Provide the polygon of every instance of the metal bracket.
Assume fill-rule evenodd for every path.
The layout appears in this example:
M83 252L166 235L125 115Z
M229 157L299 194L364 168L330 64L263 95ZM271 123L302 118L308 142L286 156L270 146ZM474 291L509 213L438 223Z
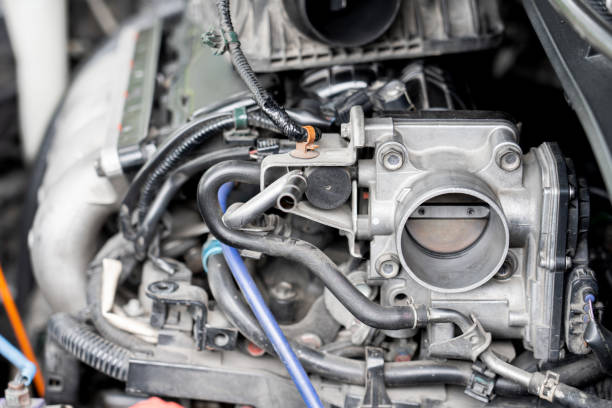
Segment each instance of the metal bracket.
M464 392L467 395L477 400L487 403L491 401L494 398L495 374L489 370L487 370L484 364L477 362L472 367L472 373L468 383Z
M187 306L195 321L194 328L194 336L197 349L202 350L205 346L207 337L206 332L206 324L208 311L207 307L208 297L204 289L183 282L166 280L151 283L147 288L146 295L153 300L153 311L151 317L151 325L155 327L161 328L165 323L167 315L167 309L169 305L180 305Z
M557 373L551 371L547 371L543 382L539 390L538 394L540 398L548 401L553 403L554 395L555 391L560 379L560 375Z
M213 327L206 324L206 333L205 346L207 349L220 350L231 350L235 349L238 335L238 330L231 328L223 328Z
M457 359L470 359L475 362L479 355L489 347L493 338L490 333L486 332L480 323L472 317L474 325L461 335L447 340L434 343L429 346L429 354L434 357Z
M366 357L366 388L363 400L362 401L361 408L394 408L388 395L385 388L384 375L384 355L382 349L371 347L366 347L365 355Z

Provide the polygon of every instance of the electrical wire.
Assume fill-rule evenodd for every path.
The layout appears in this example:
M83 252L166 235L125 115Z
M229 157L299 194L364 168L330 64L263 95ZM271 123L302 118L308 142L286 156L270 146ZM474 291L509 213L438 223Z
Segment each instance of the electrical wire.
M36 391L40 397L44 397L45 391L45 385L41 370L24 327L23 323L10 291L1 264L0 267L0 294L5 309L19 346L25 357L36 365L36 372L33 383Z
M285 366L302 397L308 407L323 407L321 402L309 378L268 307L246 267L239 253L235 248L221 244L226 261L233 275L241 289L254 314L261 325L279 357ZM233 187L233 182L223 184L218 191L218 198L221 209L225 212L227 205L227 198Z

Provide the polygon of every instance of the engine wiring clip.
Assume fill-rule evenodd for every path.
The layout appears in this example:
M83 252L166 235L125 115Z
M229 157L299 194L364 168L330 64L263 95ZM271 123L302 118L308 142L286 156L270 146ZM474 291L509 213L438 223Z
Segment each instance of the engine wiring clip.
M307 130L307 140L304 142L297 142L295 149L289 153L292 157L300 159L311 159L315 158L319 156L319 152L315 150L320 147L314 143L318 138L317 129L312 126L306 126L302 127Z
M477 362L472 365L472 373L464 391L465 394L475 399L485 403L490 402L495 396L494 392L495 382L495 373L487 369L485 365L481 362Z
M213 54L218 56L224 54L228 49L228 44L225 40L222 34L218 29L212 27L200 36L203 45L210 47L213 51Z

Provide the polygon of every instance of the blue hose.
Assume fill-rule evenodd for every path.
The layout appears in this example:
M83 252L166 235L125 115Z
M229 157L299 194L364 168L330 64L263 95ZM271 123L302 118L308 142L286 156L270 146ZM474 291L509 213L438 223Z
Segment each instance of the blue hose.
M302 397L308 407L323 407L321 402L308 376L288 342L271 312L265 303L262 296L247 269L239 253L235 248L221 244L225 259L233 275L251 308L253 312L290 375ZM222 210L226 211L227 198L233 187L233 182L223 184L218 192L218 199Z
M4 357L19 370L21 379L26 386L30 385L36 373L36 367L34 363L30 361L15 347L4 337L0 335L0 354Z

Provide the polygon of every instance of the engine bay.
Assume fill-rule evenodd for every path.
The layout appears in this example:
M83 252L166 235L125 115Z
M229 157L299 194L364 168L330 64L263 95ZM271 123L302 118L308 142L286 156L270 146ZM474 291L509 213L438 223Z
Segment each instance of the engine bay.
M569 151L562 151L555 132L541 134L544 142L523 141L522 128L531 124L473 100L451 70L465 59L469 71L470 55L499 47L506 27L500 1L424 1L195 0L169 3L127 21L89 60L74 79L51 126L54 134L28 242L36 282L52 311L43 348L47 403L79 405L85 389L121 386L128 395L165 397L187 406L320 407L507 407L540 406L608 407L612 401L586 387L612 374L612 334L603 326L606 295L597 259L608 259L588 246L592 189ZM525 6L530 17L540 8L556 9L546 3Z

